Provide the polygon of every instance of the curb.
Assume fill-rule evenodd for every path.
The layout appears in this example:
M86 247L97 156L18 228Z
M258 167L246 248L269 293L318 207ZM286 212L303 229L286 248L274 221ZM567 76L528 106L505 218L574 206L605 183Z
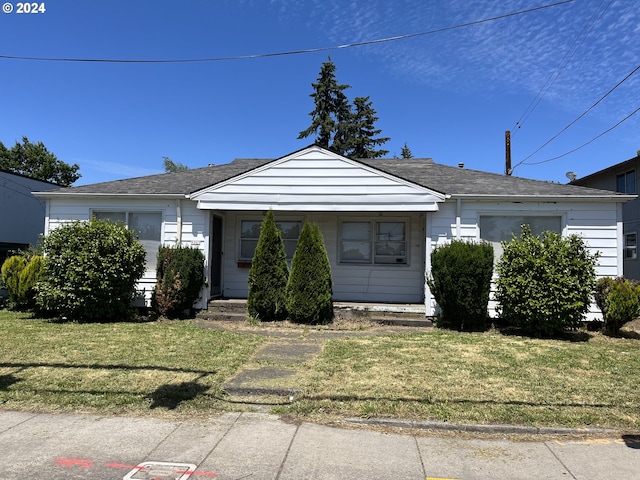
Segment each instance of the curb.
M382 418L378 419L345 418L344 421L357 424L365 425L395 427L425 430L455 431L464 432L504 434L541 435L590 435L613 434L620 433L616 430L606 429L581 429L554 427L542 427L511 425L456 424L451 424L446 422L430 421L414 421Z

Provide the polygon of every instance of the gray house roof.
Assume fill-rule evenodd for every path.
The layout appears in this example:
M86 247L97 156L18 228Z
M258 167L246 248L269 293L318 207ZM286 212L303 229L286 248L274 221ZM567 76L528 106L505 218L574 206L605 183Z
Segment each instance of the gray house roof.
M426 188L454 197L519 197L606 198L622 201L630 200L636 196L623 195L608 191L573 185L560 184L437 164L430 159L358 159L360 163ZM113 181L60 189L54 192L41 192L40 196L92 195L105 196L119 195L142 196L177 196L182 197L248 172L275 160L271 159L236 159L231 163L175 172Z

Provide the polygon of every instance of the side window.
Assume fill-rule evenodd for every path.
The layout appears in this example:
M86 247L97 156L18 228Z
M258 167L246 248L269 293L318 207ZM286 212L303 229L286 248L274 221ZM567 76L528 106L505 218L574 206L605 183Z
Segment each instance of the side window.
M559 216L537 216L515 215L482 215L479 220L480 230L480 239L490 242L494 248L494 253L497 259L501 256L503 252L501 242L511 240L515 234L517 237L521 232L522 225L527 224L530 226L532 234L539 235L545 231L552 231L559 234L562 234L562 218Z
M637 233L629 233L625 234L624 257L626 259L632 260L633 259L637 259Z

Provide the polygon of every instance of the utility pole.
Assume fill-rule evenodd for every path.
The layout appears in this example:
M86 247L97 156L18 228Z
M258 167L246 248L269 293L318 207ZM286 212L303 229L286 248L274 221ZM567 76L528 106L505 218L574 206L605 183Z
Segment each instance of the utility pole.
M508 129L505 133L505 174L510 176L512 174L511 155L511 143L510 132Z

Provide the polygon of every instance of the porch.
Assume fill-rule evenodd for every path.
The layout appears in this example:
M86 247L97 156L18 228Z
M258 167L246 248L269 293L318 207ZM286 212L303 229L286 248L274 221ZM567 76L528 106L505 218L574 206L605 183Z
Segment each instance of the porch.
M365 321L382 325L420 327L429 327L433 326L432 320L425 316L425 304L398 304L347 302L334 302L334 315L336 320L352 320ZM199 311L196 318L208 320L229 321L235 321L242 322L248 319L247 303L246 299L215 299L208 302L208 309Z

